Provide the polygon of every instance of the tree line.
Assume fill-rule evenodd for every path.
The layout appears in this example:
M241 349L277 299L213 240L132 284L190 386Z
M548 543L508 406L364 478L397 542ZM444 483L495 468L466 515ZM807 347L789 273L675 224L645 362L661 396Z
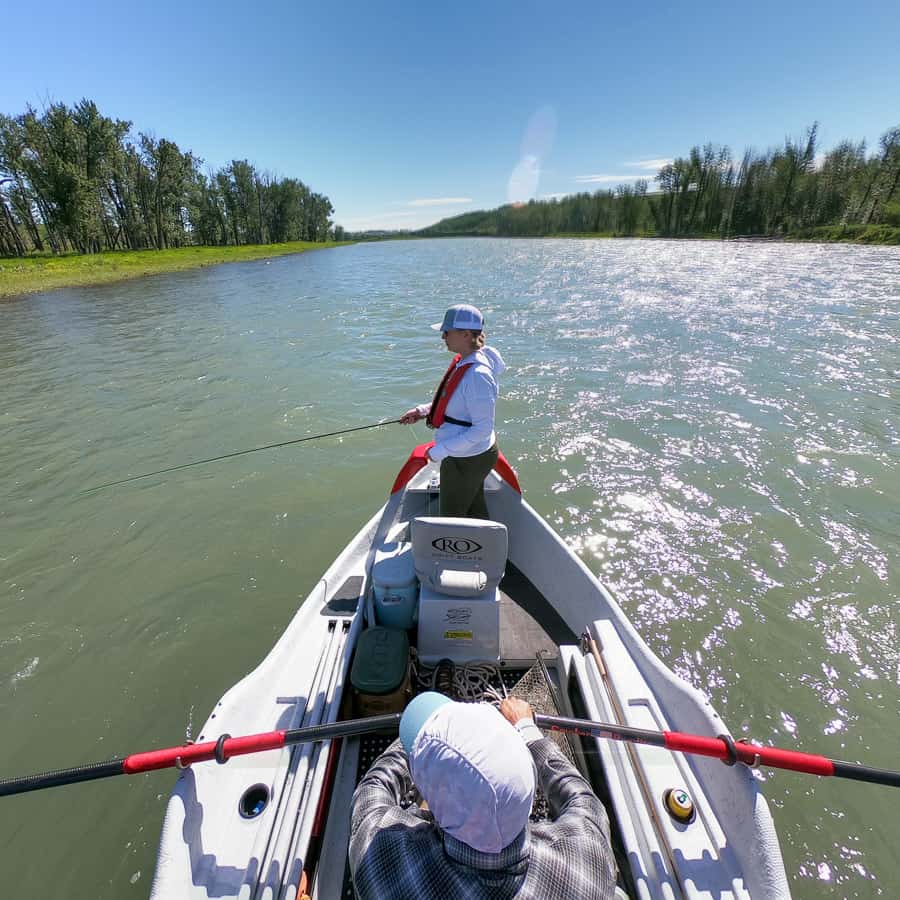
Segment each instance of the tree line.
M800 141L786 139L783 146L760 153L748 148L737 161L727 146L694 146L686 158L679 158L661 168L651 184L646 179L607 190L503 206L495 210L472 212L446 219L420 232L426 235L478 235L539 236L565 233L588 234L684 236L811 236L828 227L858 230L883 225L895 229L900 225L900 125L884 132L875 151L867 154L866 142L844 141L823 156L817 154L818 124L814 124Z
M132 135L132 122L104 117L93 101L83 99L72 107L55 102L40 113L30 107L19 116L0 115L0 256L23 256L34 251L94 253L106 250L166 249L194 245L240 245L342 239L343 228L332 228L332 202L296 178L279 178L258 171L248 160L236 160L216 171L202 171L202 160L172 141L143 133Z

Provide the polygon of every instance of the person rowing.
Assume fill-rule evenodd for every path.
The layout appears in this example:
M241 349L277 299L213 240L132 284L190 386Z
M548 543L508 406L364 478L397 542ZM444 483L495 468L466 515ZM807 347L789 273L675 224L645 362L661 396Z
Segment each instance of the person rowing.
M373 764L356 789L352 800L349 863L358 900L409 900L455 898L609 900L615 896L616 870L606 811L588 783L553 742L536 727L530 705L521 699L506 698L498 709L488 704L455 702L437 692L425 692L410 702L400 721L400 736ZM551 809L549 821L529 822L537 780ZM415 788L426 805L408 802Z
M506 367L497 348L486 345L483 313L471 304L458 304L448 308L442 321L431 327L441 331L447 349L454 357L436 391L432 402L408 409L399 420L404 424L411 424L424 418L429 427L435 429L434 446L428 450L428 460L440 463L440 516L489 518L484 493L484 480L497 462L498 452L495 430L495 409L499 391L499 377Z

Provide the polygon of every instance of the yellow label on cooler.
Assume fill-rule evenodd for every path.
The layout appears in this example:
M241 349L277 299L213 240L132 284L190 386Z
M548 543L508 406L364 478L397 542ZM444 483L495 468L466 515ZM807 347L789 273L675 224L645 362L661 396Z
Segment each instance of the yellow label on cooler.
M460 630L458 631L445 631L443 636L445 640L462 640L469 641L473 640L473 631L464 631Z

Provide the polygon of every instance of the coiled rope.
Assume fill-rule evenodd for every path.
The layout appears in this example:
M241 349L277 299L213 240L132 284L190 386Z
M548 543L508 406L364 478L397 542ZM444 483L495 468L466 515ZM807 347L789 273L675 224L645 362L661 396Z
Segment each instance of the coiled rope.
M433 666L422 663L419 659L415 649L411 648L413 674L419 690L437 690L463 702L476 702L487 701L498 704L508 695L502 680L500 669L496 666L484 663L467 663L463 665L454 665L448 660ZM498 691L494 684L500 684L502 692Z

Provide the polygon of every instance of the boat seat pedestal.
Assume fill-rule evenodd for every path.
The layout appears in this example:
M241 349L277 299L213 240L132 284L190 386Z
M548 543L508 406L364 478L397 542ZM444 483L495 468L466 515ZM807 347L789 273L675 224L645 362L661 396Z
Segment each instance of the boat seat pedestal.
M500 657L500 600L499 583L505 571L508 548L508 537L505 525L489 520L443 517L421 517L413 520L411 530L416 572L421 582L418 625L418 654L424 664L435 664L445 658L460 664L472 662L497 662Z

